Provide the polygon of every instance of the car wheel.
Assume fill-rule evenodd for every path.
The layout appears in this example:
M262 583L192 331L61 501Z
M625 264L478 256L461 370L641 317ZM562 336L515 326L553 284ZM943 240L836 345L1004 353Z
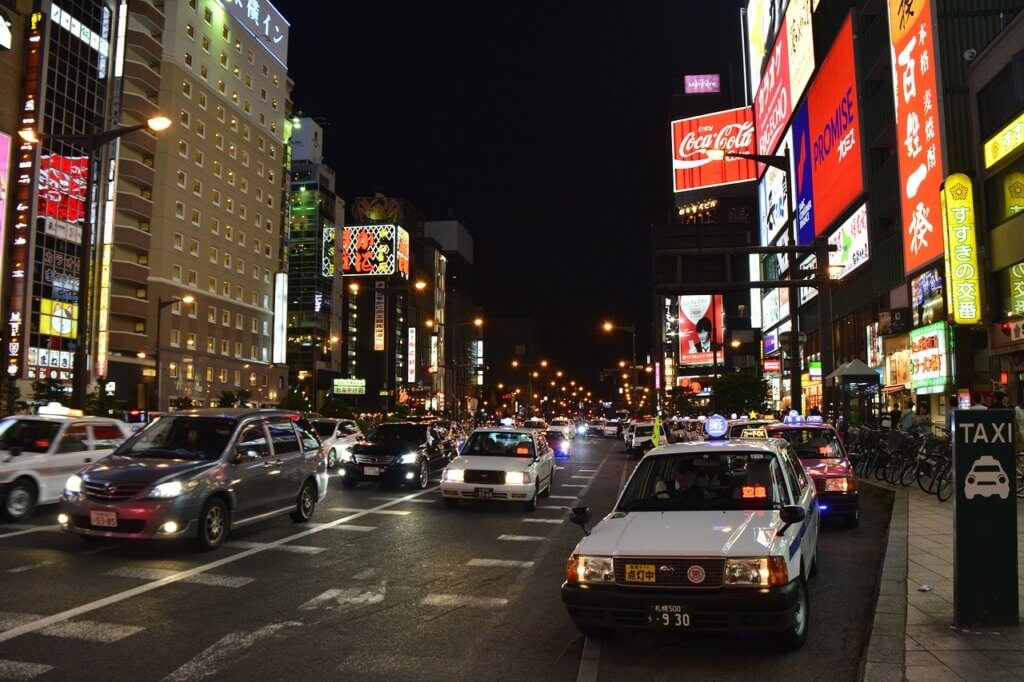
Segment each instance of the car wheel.
M851 513L844 516L844 520L846 524L850 529L859 527L859 506L858 509Z
M328 469L333 470L339 466L339 456L336 449L332 448L328 453L327 464Z
M454 498L449 498L445 497L447 498L443 498L443 503L446 508L456 508L458 505L458 500Z
M524 502L524 508L526 512L534 512L537 507L537 502L539 494L539 483L535 488L534 494L529 501Z
M227 508L223 500L215 497L207 501L199 517L197 532L194 542L197 548L203 551L209 551L219 548L223 543L227 535L229 524Z
M425 460L421 460L419 467L417 476L413 483L413 488L421 490L427 487L429 483L429 470Z
M604 639L612 637L616 634L613 628L584 625L576 625L578 631L585 637L593 639Z
M789 627L780 637L780 644L785 650L792 651L800 649L806 641L809 622L809 607L808 592L805 579L801 575L797 582L797 599L793 622Z
M29 517L35 508L37 497L37 490L34 482L26 478L20 478L13 482L8 489L3 501L3 515L8 519L14 521L20 521Z
M552 471L549 477L549 480L543 491L540 492L540 497L547 498L550 496L553 484L554 470L552 467Z
M317 489L315 484L311 481L306 481L302 487L297 498L296 509L290 514L291 518L294 522L301 523L307 522L311 519L317 503Z

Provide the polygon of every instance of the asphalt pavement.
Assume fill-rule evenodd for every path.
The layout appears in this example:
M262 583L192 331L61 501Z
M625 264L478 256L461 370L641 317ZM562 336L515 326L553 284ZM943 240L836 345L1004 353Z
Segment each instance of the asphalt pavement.
M335 478L311 525L293 524L287 517L237 531L222 550L201 554L184 545L156 543L90 543L56 530L54 507L43 507L27 525L0 524L0 680L34 680L359 679L474 679L503 676L527 679L618 679L635 673L657 681L696 674L708 679L749 679L753 670L769 679L855 679L870 621L890 503L886 493L865 491L861 528L826 527L819 538L819 574L811 583L812 627L804 650L784 655L760 639L703 638L676 640L644 633L595 642L580 637L566 614L559 595L566 559L580 537L580 530L566 521L568 507L584 503L599 517L607 513L633 464L614 439L575 440L571 459L559 460L553 493L533 514L502 503L465 503L457 509L445 509L434 483L426 491L382 490L369 484L345 490Z

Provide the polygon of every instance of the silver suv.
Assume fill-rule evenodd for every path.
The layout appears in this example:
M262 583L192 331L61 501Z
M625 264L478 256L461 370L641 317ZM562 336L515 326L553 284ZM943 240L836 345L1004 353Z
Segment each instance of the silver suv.
M191 538L199 549L214 550L223 543L230 529L286 513L296 522L305 522L311 519L317 503L326 495L328 478L323 448L311 425L296 412L277 410L223 409L197 409L163 415L126 441L110 455L69 477L60 501L59 522L63 530L84 536L135 539L162 539Z

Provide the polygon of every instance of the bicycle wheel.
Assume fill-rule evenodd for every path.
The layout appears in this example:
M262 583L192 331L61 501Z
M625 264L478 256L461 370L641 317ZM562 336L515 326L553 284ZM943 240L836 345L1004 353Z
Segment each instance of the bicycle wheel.
M918 457L904 465L899 480L902 486L908 487L918 478L918 472L921 467L921 461Z
M1018 452L1016 455L1016 480L1017 486L1016 491L1017 497L1021 497L1024 498L1024 452Z
M942 474L937 489L937 496L940 501L944 502L950 498L954 491L954 474L951 462Z
M923 492L931 494L935 491L932 490L935 480L935 474L939 465L934 459L930 458L918 468L916 479L918 485Z
M884 472L884 480L892 485L897 485L903 466L903 457L898 455L891 458L889 462L886 465Z

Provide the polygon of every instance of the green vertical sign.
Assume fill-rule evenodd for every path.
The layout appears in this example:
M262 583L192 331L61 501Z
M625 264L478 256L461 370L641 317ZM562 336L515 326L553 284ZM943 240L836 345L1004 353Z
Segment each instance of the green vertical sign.
M956 626L965 627L1016 625L1019 617L1018 598L1016 484L1013 411L1004 409L985 410L955 410L953 414L953 449L955 492L954 525L954 618Z

